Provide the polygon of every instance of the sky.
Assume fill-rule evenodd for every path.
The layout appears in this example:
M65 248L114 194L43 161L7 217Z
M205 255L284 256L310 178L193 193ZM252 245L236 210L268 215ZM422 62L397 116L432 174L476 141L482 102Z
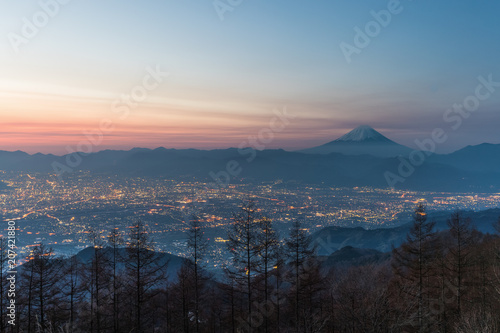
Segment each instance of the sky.
M207 149L236 147L268 127L277 110L284 110L295 117L265 147L291 150L315 146L333 140L359 125L370 125L398 143L415 147L415 141L430 138L434 129L442 127L448 138L436 151L445 153L484 142L500 143L500 86L496 88L457 124L444 118L459 115L448 110L455 104L461 104L475 95L480 78L500 83L500 26L498 1L366 0L335 1L331 0L144 0L63 0L17 1L0 0L0 150L62 154L77 150L81 142L92 142L94 151L138 147L196 148Z

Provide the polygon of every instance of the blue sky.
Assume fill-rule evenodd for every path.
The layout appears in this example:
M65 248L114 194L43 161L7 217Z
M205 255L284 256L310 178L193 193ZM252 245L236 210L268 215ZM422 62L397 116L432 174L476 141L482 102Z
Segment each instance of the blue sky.
M34 37L30 38L15 51L10 40L14 34L21 36L25 18L30 22L48 1L5 1L1 2L0 77L0 111L4 120L0 149L62 153L67 143L78 143L84 131L92 131L103 118L110 118L111 103L142 81L147 67L158 66L171 74L136 107L127 119L113 119L116 128L105 137L99 148L126 148L135 146L213 148L237 146L248 136L257 133L273 116L273 109L285 107L298 117L268 146L289 149L302 148L326 142L361 124L369 124L396 141L414 147L413 140L428 137L435 127L450 128L443 120L443 114L454 103L461 103L478 85L477 77L491 74L500 82L500 49L499 2L400 0L400 13L391 15L391 20L348 64L339 45L343 42L353 44L356 26L363 30L367 23L374 20L371 11L387 10L390 1L363 1L243 0L220 18L212 1L190 0L139 1L125 0L118 1L74 0L62 5ZM470 144L485 142L500 143L497 126L500 122L500 90L482 103L478 110L464 121L460 129L448 131L450 139L438 147L439 151L448 152Z

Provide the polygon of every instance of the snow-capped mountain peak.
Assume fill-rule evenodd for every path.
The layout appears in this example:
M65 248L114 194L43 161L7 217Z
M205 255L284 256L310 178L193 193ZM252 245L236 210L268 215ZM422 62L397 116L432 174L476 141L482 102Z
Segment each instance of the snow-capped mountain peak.
M339 142L354 142L371 141L375 141L386 142L391 140L381 134L371 127L367 125L363 125L356 128L334 141Z
M319 146L302 150L303 153L318 154L323 154L340 153L346 155L369 155L381 157L395 157L401 155L407 156L412 150L389 139L371 127L366 125L358 127L339 138L335 140Z

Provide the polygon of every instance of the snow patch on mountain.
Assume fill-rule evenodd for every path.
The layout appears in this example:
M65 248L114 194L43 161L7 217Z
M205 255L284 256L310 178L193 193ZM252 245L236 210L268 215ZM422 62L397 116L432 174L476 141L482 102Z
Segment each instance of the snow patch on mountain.
M354 142L371 141L375 141L386 142L391 140L381 134L371 127L367 125L363 125L358 127L334 141L337 142Z

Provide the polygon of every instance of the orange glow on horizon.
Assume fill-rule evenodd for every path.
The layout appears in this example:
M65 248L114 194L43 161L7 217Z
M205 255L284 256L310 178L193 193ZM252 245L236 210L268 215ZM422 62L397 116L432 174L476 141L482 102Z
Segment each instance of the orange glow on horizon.
M274 116L272 107L240 106L233 112L223 111L228 105L219 106L211 101L204 105L200 102L190 103L177 100L152 103L143 103L130 111L126 116L113 111L113 100L109 99L60 96L48 96L37 94L1 93L0 106L5 112L0 129L1 137L0 150L51 153L59 155L74 151L80 142L87 142L91 136L94 140L93 152L108 149L129 149L136 147L155 148L159 147L172 148L191 148L208 149L237 147L248 139L249 135L256 135L261 129L266 127ZM298 124L292 124L289 129L279 133L267 148L275 148L283 146L283 140L297 139L302 133L311 133L292 128ZM102 121L106 122L112 129L100 126Z

